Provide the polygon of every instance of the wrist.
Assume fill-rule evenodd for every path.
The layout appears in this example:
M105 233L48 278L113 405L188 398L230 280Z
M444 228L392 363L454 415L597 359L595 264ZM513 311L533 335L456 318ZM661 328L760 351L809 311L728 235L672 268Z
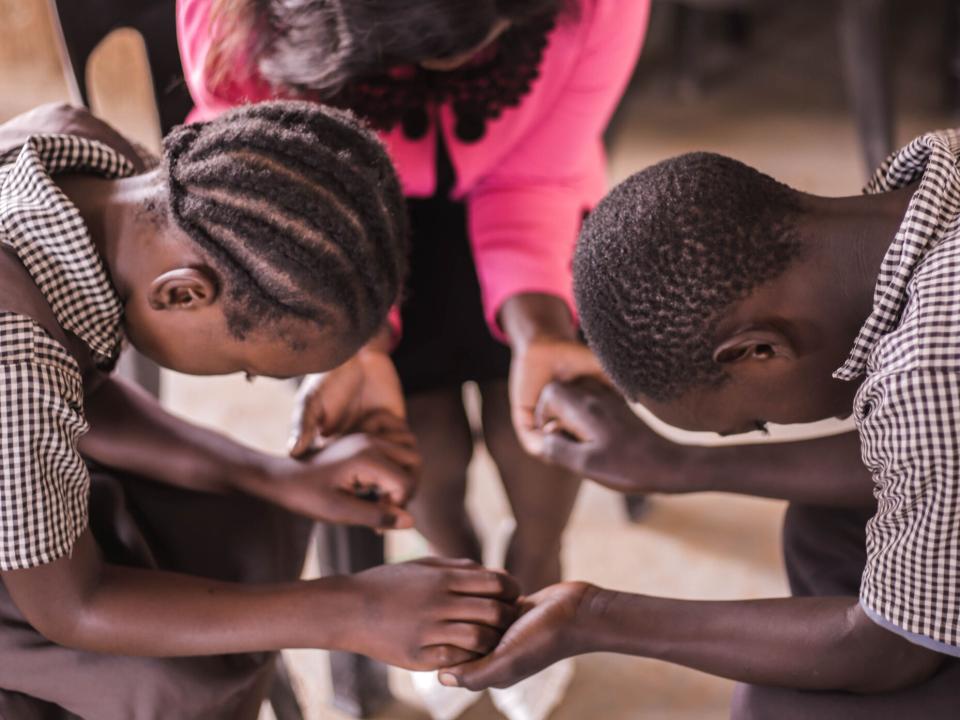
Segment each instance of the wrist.
M532 343L543 340L578 341L577 331L570 311L565 301L561 297L538 293L525 293L510 297L503 304L498 315L500 325L510 345L515 352L521 352Z
M244 462L235 468L231 475L235 478L236 489L248 495L277 504L279 496L282 491L280 479L283 473L284 467L297 461L252 450Z
M657 622L652 604L647 596L625 593L592 586L591 592L585 597L578 614L576 645L580 653L599 652L609 652L655 658L649 628L655 627Z
M306 581L309 595L309 604L305 617L304 627L309 629L310 634L309 647L338 651L364 653L367 647L364 639L367 626L364 615L365 602L352 576L334 575L318 579Z
M589 585L579 606L571 628L572 632L569 641L576 653L581 654L606 651L607 637L610 633L609 618L609 607L617 593L594 585Z

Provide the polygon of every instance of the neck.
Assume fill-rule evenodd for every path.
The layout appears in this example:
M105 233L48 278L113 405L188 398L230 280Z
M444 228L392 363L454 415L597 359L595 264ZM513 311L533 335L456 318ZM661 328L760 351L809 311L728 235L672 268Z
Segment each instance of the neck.
M135 226L142 222L144 202L156 188L155 177L153 172L129 178L112 180L89 175L65 175L56 178L57 184L77 209L87 228L93 243L106 267L109 276L122 301L129 295L130 279L124 271L128 245L141 234Z
M810 241L815 250L826 254L824 265L822 296L835 313L839 308L844 317L844 324L851 344L872 310L874 291L881 264L901 224L916 186L909 186L889 193L838 198L815 198L812 202Z

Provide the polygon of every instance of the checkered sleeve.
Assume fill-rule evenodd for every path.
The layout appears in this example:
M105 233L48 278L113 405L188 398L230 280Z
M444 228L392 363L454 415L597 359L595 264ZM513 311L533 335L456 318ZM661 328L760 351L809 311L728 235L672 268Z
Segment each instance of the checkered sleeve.
M87 526L89 474L77 448L79 438L88 429L83 414L82 380L76 363L66 350L29 317L3 312L0 316L0 571L20 569L48 563L70 552L75 541Z
M866 612L880 624L919 643L955 655L960 647L960 374L950 370L918 369L874 377L866 382L857 396L856 415L862 438L863 459L874 475L878 508L867 526L867 560L860 591L860 602Z

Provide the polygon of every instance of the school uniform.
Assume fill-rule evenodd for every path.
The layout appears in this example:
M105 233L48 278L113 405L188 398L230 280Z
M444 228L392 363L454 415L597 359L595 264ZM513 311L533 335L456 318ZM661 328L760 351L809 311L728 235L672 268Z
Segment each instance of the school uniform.
M296 579L302 566L310 523L252 498L215 496L182 490L102 467L91 467L78 451L78 441L88 428L83 412L84 382L76 357L56 337L74 338L88 350L99 370L111 370L121 349L123 307L79 213L51 179L59 173L89 173L112 179L133 175L141 164L97 139L52 132L42 113L34 114L41 132L0 148L0 248L16 256L50 306L59 328L52 328L30 316L0 307L0 571L37 567L69 555L78 537L89 527L108 563L180 572L228 581L272 582ZM156 659L115 656L67 649L48 642L27 623L0 581L0 719L9 720L79 717L94 720L143 720L165 718L254 718L271 680L274 654L259 653L197 658ZM0 140L10 139L0 126Z
M869 513L791 506L785 527L785 554L794 594L817 595L858 594L862 611L883 628L950 658L932 679L903 691L870 697L839 693L816 693L741 686L733 703L735 718L922 718L929 720L960 717L960 169L960 130L926 133L886 160L867 187L865 193L889 192L918 182L902 223L882 263L875 290L873 308L843 366L834 375L838 380L862 381L853 408L864 461L873 474L877 507Z

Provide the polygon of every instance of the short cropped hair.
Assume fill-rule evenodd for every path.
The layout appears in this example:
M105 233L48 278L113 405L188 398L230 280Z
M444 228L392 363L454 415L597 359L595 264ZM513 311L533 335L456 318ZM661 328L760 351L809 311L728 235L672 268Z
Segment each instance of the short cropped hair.
M795 227L803 196L785 185L740 162L717 154L698 152L675 157L645 169L621 183L587 216L574 257L574 291L583 331L609 376L627 397L671 401L694 387L718 386L727 375L713 357L716 323L728 307L761 285L778 277L799 257L801 247Z

